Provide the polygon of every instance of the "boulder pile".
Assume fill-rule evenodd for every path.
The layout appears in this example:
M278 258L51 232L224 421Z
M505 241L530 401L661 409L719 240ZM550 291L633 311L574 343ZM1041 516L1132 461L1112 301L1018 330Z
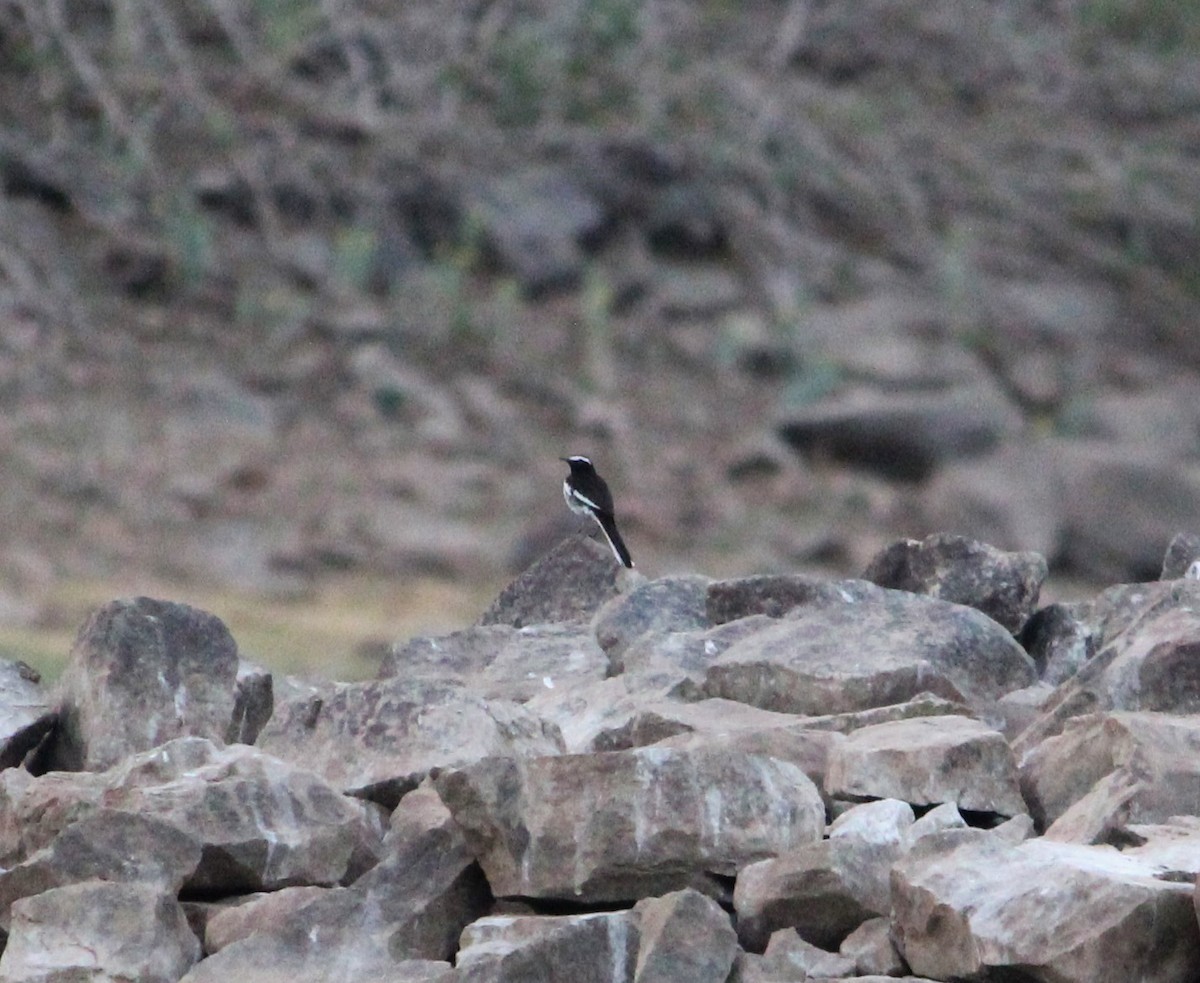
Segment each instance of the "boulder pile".
M65 674L51 693L23 663L0 663L0 976L9 983L103 980L298 983L353 979L416 983L780 983L824 979L1191 983L1200 978L1200 540L1182 535L1170 546L1161 581L1113 586L1086 602L1038 606L1046 562L947 535L886 548L859 579L830 582L791 574L716 581L693 575L650 579L616 568L606 548L584 537L567 539L501 593L475 627L395 645L374 680L349 684L281 678L239 659L235 641L216 617L183 604L140 598L107 603L82 627Z

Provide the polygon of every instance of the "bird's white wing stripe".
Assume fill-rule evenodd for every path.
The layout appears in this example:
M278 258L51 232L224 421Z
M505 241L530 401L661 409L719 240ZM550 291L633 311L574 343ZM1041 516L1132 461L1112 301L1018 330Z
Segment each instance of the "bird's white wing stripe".
M594 510L600 511L600 507L595 503L575 489L570 490L571 497Z

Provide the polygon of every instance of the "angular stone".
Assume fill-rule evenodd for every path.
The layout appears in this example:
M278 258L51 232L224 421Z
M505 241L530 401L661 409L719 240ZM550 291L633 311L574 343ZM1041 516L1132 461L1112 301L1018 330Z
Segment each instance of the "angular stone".
M618 594L622 583L631 576L615 561L608 547L585 536L572 536L561 543L505 587L480 618L480 625L503 624L518 628L529 625L568 621L577 622L591 618L604 602Z
M313 693L280 702L258 741L261 748L281 758L315 770L341 790L392 806L408 791L416 787L431 770L459 767L492 755L544 755L557 753L562 747L558 729L522 706L508 701L481 699L459 684L395 677L371 682L327 685Z
M343 796L311 772L290 765L243 744L219 748L202 738L183 738L127 759L105 773L61 774L11 782L6 771L0 777L0 839L9 864L46 845L77 820L104 808L161 820L202 843L201 861L184 885L186 890L220 895L277 888L295 884L333 884L356 875L375 860L381 833L377 807Z
M707 629L709 624L705 608L705 598L710 581L704 577L691 575L666 577L640 583L627 592L607 601L594 616L592 626L597 640L613 664L613 671L622 671L621 657L625 649L638 637L651 633L656 638L674 632Z
M904 974L905 964L891 939L890 918L880 917L866 920L845 939L839 949L839 954L853 963L856 976L876 975L886 977L895 977Z
M40 675L24 662L0 659L0 769L7 769L20 765L27 755L36 748L54 726L57 717L52 701L41 685Z
M504 699L522 703L544 691L574 680L603 680L608 672L608 660L588 628L570 622L528 626L520 629L507 625L476 626L441 637L420 637L394 647L382 662L378 678L400 677L409 682L419 679L450 685L466 685L474 695L486 699Z
M925 839L893 869L893 937L913 972L940 979L1001 977L1006 974L1065 983L1136 980L1142 983L1174 983L1195 978L1200 971L1200 932L1192 903L1193 885L1158 881L1154 867L1106 847L1074 845L1033 838L1014 847L981 831L960 831Z
M885 548L871 560L861 578L882 587L908 591L976 608L1016 634L1035 610L1041 587L1048 573L1047 563L1040 554L1006 552L962 536L937 533L921 541L900 540Z
M707 620L714 625L720 625L759 615L774 618L782 617L798 605L813 603L815 599L837 597L842 590L853 590L852 586L797 574L761 575L715 582L709 585L706 598Z
M631 900L682 888L703 871L727 875L754 861L821 838L825 813L818 790L799 768L786 762L718 749L685 751L654 747L602 754L520 759L493 759L439 776L436 789L467 836L497 896L558 898L587 902Z
M716 902L694 890L689 889L638 902L633 909L640 936L633 983L726 983L737 951L737 938L728 915Z
M298 886L247 896L241 903L224 906L209 914L205 920L203 937L205 954L211 955L231 944L259 932L276 932L286 927L298 911L335 889L313 886Z
M460 983L535 983L568 980L574 983L630 983L640 941L637 920L629 911L557 916L496 916L479 919L464 930L456 962Z
M844 596L820 598L792 609L787 616L733 644L707 670L703 688L706 695L742 701L765 709L804 714L840 713L905 702L922 691L984 707L1010 690L1030 684L1035 676L1032 661L1000 625L973 608L857 582L846 582Z
M1081 617L1075 605L1051 604L1036 611L1026 623L1018 638L1035 662L1040 679L1051 685L1058 685L1075 674L1095 653L1095 637L1091 626Z
M134 752L147 750L179 737L192 736L224 741L233 719L238 661L236 644L220 618L186 605L140 597L110 602L93 613L80 632L59 682L60 720L55 752L55 767L63 770L104 770Z
M174 897L193 875L201 862L201 842L198 838L161 819L110 809L102 808L65 828L49 845L11 868L0 871L0 929L8 930L10 906L22 898L33 896L53 888L90 880L113 882L140 882L150 884Z
M1171 540L1165 553L1160 577L1161 581L1188 577L1195 579L1197 569L1194 565L1200 558L1200 535L1192 533L1177 533Z
M1019 789L1015 760L1004 735L969 717L939 716L881 724L854 731L832 752L827 780L831 796L845 798L894 798L921 806L953 801L960 809L1015 815L1027 811Z
M632 640L624 649L619 657L612 660L612 671L644 679L657 680L670 676L679 680L678 693L690 699L698 689L706 670L724 652L739 641L773 624L773 619L757 615L702 630L674 631L660 635L645 633Z
M1066 720L1078 715L1107 711L1156 711L1183 715L1200 713L1200 624L1200 581L1184 579L1109 590L1094 604L1091 616L1099 650L1077 673L1059 686L1046 704L1043 715L1014 740L1014 750L1021 756L1045 739L1060 732Z
M856 975L853 961L834 952L829 952L808 942L789 929L782 929L773 933L762 955L742 954L737 983L782 983L786 981L826 980L847 978Z
M8 942L0 961L0 977L8 983L45 983L72 980L136 980L140 983L176 983L200 957L200 945L173 894L150 883L116 883L90 881L51 889L13 904Z
M1111 713L1082 716L1067 721L1061 734L1044 741L1027 754L1021 765L1021 785L1034 817L1051 838L1077 842L1106 842L1130 823L1161 823L1176 815L1194 814L1200 811L1200 716L1181 717L1154 713Z

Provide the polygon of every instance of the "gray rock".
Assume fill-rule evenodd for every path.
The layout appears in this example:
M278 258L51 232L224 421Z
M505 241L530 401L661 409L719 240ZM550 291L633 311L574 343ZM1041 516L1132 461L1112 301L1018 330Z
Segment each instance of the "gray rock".
M585 536L571 536L526 570L504 588L481 617L480 625L503 624L518 628L541 623L585 620L592 617L605 602L619 593L621 584L639 575L629 573L617 563L608 547Z
M381 826L376 807L343 796L314 774L241 744L220 748L202 738L183 738L129 758L105 773L51 774L37 779L0 774L0 838L7 866L48 845L72 823L103 808L161 820L201 843L201 860L183 886L189 891L224 894L277 888L295 884L333 884L356 875L373 862L380 846Z
M776 575L759 575L711 583L707 589L706 606L708 620L716 626L758 615L780 618L799 605L810 605L818 601L858 596L860 589L854 581L832 582L800 574L780 574Z
M42 742L54 727L57 717L51 698L42 687L40 674L22 661L0 660L0 769L12 768L20 764Z
M938 600L852 581L841 596L823 597L793 608L786 617L736 643L718 657L706 673L703 690L709 696L738 700L766 709L803 714L839 713L901 703L925 691L983 708L1008 691L1030 684L1035 676L1032 662L1003 627L976 610Z
M1021 784L1032 814L1050 838L1079 842L1105 842L1132 823L1161 823L1173 816L1195 813L1200 802L1200 718L1151 713L1118 713L1086 715L1067 721L1062 733L1043 741L1025 756L1020 770Z
M231 722L225 737L226 743L254 744L260 732L272 715L274 708L274 677L270 671L253 663L240 660L236 680L235 701Z
M784 981L841 979L856 975L853 961L834 952L827 951L806 941L789 928L773 932L762 956L744 953L740 954L736 982L741 983L780 983Z
M876 975L886 977L894 977L902 975L905 969L905 964L891 938L890 921L886 916L866 920L844 940L839 948L839 954L853 962L856 976Z
M737 951L737 938L727 913L711 899L689 889L638 902L633 909L639 931L639 945L632 983L675 983L684 979L690 983L726 983Z
M160 886L147 883L113 883L95 880L56 888L16 902L12 907L10 934L0 962L0 977L9 983L47 983L74 980L137 980L141 983L176 983L200 957L200 945L174 895Z
M504 699L524 703L537 694L572 680L600 680L606 677L609 662L590 631L580 624L565 622L516 628L501 624L473 627L441 637L420 637L392 648L380 667L379 678L399 677L407 681L418 679L468 686L472 693L485 699Z
M1040 591L1049 571L1044 557L1034 552L1012 553L960 536L937 533L921 541L900 540L885 548L871 560L861 578L882 587L907 591L977 608L1016 635L1035 609Z
M1057 843L1035 838L1014 846L980 831L959 831L925 839L893 868L893 937L913 972L940 979L997 977L1007 973L1066 983L1115 983L1134 979L1148 983L1176 983L1200 974L1200 932L1193 907L1193 885L1157 880L1155 867L1105 847Z
M693 876L706 872L730 875L748 863L819 838L824 826L824 809L818 790L799 768L786 762L718 749L687 751L654 747L600 754L518 759L493 759L439 776L436 787L477 854L495 895L568 899L581 902L630 900L686 887Z
M8 931L11 906L16 902L54 888L91 880L149 884L172 896L177 895L184 884L191 879L200 864L202 844L198 837L165 820L117 810L101 808L65 828L47 846L10 868L0 871L0 929Z
M856 730L832 751L826 780L830 794L840 799L892 798L922 806L954 801L958 808L1013 816L1027 811L1019 789L1016 765L1011 751L1002 734L973 719L959 716L942 716L890 722Z
M340 790L377 801L390 808L434 769L458 767L491 755L547 755L563 748L557 728L516 703L500 700L483 700L462 685L418 678L395 677L364 683L327 685L278 703L274 714L257 741L262 749L285 760L314 769Z
M565 979L577 983L627 983L631 981L639 943L637 919L628 911L546 917L496 916L478 920L464 930L456 962L461 983L556 983Z
M995 388L974 386L933 393L906 393L889 396L867 391L852 398L840 398L789 411L777 426L780 435L799 452L827 457L893 478L919 480L927 478L942 462L979 455L991 449L1019 428L1019 414Z
M299 911L334 889L314 886L299 886L245 896L237 903L223 906L207 915L204 925L203 940L205 953L210 956L231 944L258 933L273 933L284 929Z
M141 597L130 600L113 600L93 613L81 630L59 682L60 722L55 752L55 767L65 770L104 770L129 755L186 735L224 741L233 720L238 661L236 644L225 625L214 615L180 604Z
M1053 687L1072 677L1095 653L1095 641L1094 626L1083 614L1082 606L1056 603L1039 609L1026 621L1018 639L1034 661L1038 671L1039 678Z
M639 584L629 591L606 602L593 617L592 627L597 640L613 664L614 672L624 671L621 657L626 648L638 637L650 633L657 638L668 633L704 629L710 627L704 605L709 579L697 576L676 576L656 579Z

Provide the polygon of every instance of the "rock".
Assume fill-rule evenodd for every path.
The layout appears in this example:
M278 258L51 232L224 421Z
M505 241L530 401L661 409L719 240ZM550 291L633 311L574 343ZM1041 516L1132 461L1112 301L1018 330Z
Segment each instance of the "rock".
M1066 720L1077 715L1111 710L1154 711L1181 714L1200 714L1200 674L1194 670L1200 655L1200 582L1187 579L1143 585L1144 591L1106 592L1102 599L1126 599L1114 609L1093 605L1094 634L1102 648L1073 676L1060 685L1046 704L1043 715L1014 741L1014 749L1019 756L1061 730Z
M1193 905L1193 886L1156 880L1154 867L1105 847L1075 845L1035 839L1013 846L980 831L960 831L926 839L893 869L893 938L913 972L940 979L1000 977L1006 974L1071 983L1136 980L1152 983L1193 979L1200 971L1200 933Z
M685 980L689 983L726 983L737 951L737 938L727 913L711 899L691 889L637 902L633 910L639 929L639 945L632 983L674 983Z
M1195 579L1199 568L1195 566L1197 560L1200 560L1200 535L1189 533L1178 533L1171 539L1164 556L1160 579L1165 581L1187 577Z
M853 963L856 974L860 976L875 975L886 977L902 976L906 966L891 938L889 918L880 917L866 920L844 940L839 949L839 954Z
M915 481L926 479L938 466L949 460L977 456L991 449L1019 428L1019 414L995 388L973 386L932 393L903 393L892 397L870 392L820 402L790 411L777 425L778 433L798 452L830 458L895 479Z
M806 941L790 929L782 929L772 934L762 957L744 956L740 978L744 981L776 981L841 979L856 975L853 961L834 952L826 951Z
M457 959L460 983L553 983L558 980L569 980L573 983L611 983L631 980L639 943L636 919L626 911L548 917L536 916L525 917L499 916L480 919L464 930Z
M242 659L239 663L236 679L235 702L231 722L225 738L226 743L254 744L260 732L274 712L274 680L271 671Z
M710 580L697 576L676 576L661 578L638 584L629 591L607 601L595 614L592 625L597 641L613 663L614 671L623 671L620 661L621 655L634 640L649 633L656 639L670 632L708 629L709 625L704 602Z
M585 620L592 617L606 601L619 593L619 586L626 579L634 577L617 564L607 547L585 536L574 536L567 539L505 587L480 618L480 625L505 624L518 628L534 624Z
M600 754L518 759L493 759L439 776L436 789L467 836L497 896L558 898L590 903L636 899L686 887L693 876L706 872L729 875L747 864L821 837L825 812L816 786L795 766L781 761L717 749L686 751L654 747Z
M260 904L275 908L297 904L283 920L260 923L252 934L230 942L195 968L188 983L221 983L226 980L249 978L273 981L344 979L347 972L366 972L364 979L457 981L445 961L455 952L461 932L491 904L491 894L460 833L429 787L407 795L397 808L383 859L350 887L327 890L304 904L299 897ZM231 912L225 919L244 921Z
M357 875L374 860L380 846L381 826L375 807L340 795L314 774L241 744L220 748L201 738L183 738L131 757L106 772L23 778L0 772L0 842L6 867L48 844L74 822L104 808L161 820L201 843L201 860L183 886L188 891L219 895L278 888L296 884L334 884Z
M721 625L759 615L775 618L780 618L799 605L812 604L815 600L856 596L855 582L831 582L803 575L761 575L715 582L709 585L706 598L707 619L714 625Z
M94 612L81 630L59 682L60 718L54 766L64 770L104 770L135 752L147 750L186 735L224 741L233 719L238 661L236 644L225 625L214 615L180 604L143 597L112 601Z
M825 948L835 947L869 917L890 911L889 869L908 848L914 811L905 803L887 800L856 806L839 817L829 828L829 838L746 867L738 876L733 903L738 914L738 933L743 946L750 951L761 951L771 933L784 927L794 929L802 939Z
M149 884L174 897L193 875L201 862L201 842L199 838L161 819L110 809L101 808L69 826L56 836L49 845L8 869L0 871L0 929L9 930L10 907L16 902L54 888L91 880Z
M714 661L706 673L702 691L708 696L737 700L771 710L802 714L841 713L900 703L926 691L983 708L1006 692L1033 682L1033 663L1001 626L977 610L930 598L875 587L864 582L842 582L848 585L840 597L823 594L734 644Z
M257 933L274 933L284 929L299 910L327 894L332 889L316 886L298 886L248 896L239 903L222 907L207 917L203 934L204 950L207 955L213 954L233 943Z
M1083 617L1076 606L1056 603L1041 608L1032 615L1021 630L1019 641L1033 659L1040 679L1054 687L1075 674L1095 653L1094 627Z
M1122 849L1123 855L1154 866L1157 879L1179 883L1192 883L1200 874L1200 817L1190 815L1174 817L1167 823L1153 824L1132 824L1122 829L1122 840L1129 845Z
M54 727L57 717L52 701L41 685L40 675L24 662L0 659L0 770L17 766L38 746Z
M380 667L379 678L400 677L407 681L418 679L469 686L471 693L484 699L505 699L523 703L546 689L552 689L570 680L601 680L607 675L608 661L591 633L575 623L557 623L516 628L501 624L473 627L441 637L421 637L392 648Z
M885 548L871 560L861 578L882 587L908 591L976 608L1016 634L1035 610L1039 594L1048 572L1045 558L1034 552L1009 553L961 536L937 534L920 541L900 540Z
M1062 733L1034 747L1021 763L1020 781L1032 814L1050 838L1084 843L1105 842L1132 823L1161 823L1176 815L1194 814L1200 801L1200 717L1178 717L1164 714L1123 712L1082 716L1067 721Z
M953 801L959 808L1011 816L1027 811L1019 789L1016 765L1004 735L973 719L959 716L942 716L890 722L856 730L832 751L827 778L829 793L837 799L894 798L921 806Z
M257 742L261 748L287 761L315 769L339 789L391 807L434 769L459 767L492 755L544 755L557 753L562 746L558 729L523 707L510 701L481 699L459 684L396 677L372 682L329 685L314 695L303 695L281 702Z
M173 894L150 883L111 883L95 880L51 889L13 904L8 942L0 959L0 976L8 983L46 983L57 980L137 980L141 983L175 983L200 956L200 946Z
M672 675L678 682L677 694L694 699L705 672L717 657L738 641L770 625L773 619L757 615L702 630L674 631L662 635L644 634L633 640L611 664L612 671L657 681Z

